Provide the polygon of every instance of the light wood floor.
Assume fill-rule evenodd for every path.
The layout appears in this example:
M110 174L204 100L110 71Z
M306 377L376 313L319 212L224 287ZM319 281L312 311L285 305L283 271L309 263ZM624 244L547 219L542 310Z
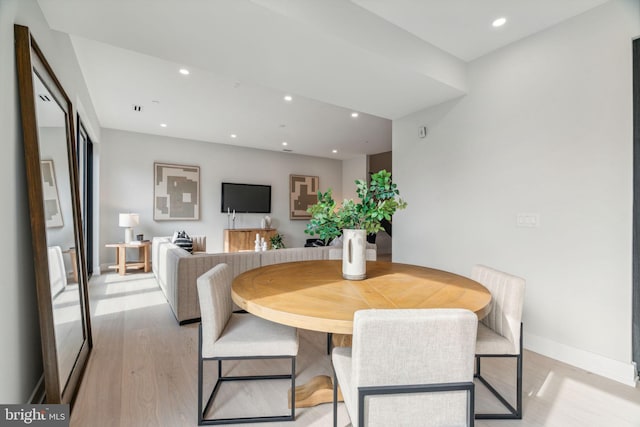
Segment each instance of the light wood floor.
M91 280L90 286L94 347L71 417L71 427L125 426L157 426L176 427L197 425L197 324L179 327L152 274L106 274ZM570 427L630 426L640 427L640 391L572 367L534 353L526 351L524 355L524 417L522 421L476 421L478 427L547 426ZM260 381L224 384L216 401L216 416L283 414L287 412L286 392L288 388L288 381ZM324 334L301 330L299 355L297 362L297 380L300 385L317 374L331 374L330 360L325 351L326 339ZM264 426L332 426L331 404L325 404L312 408L297 409L295 422L258 424ZM501 359L496 363L483 362L483 375L495 379L496 385L507 392L512 391L515 365ZM237 374L243 374L253 368L285 372L288 366L271 361L257 365L252 362L230 363L227 367ZM477 386L476 411L498 407L486 390ZM341 403L339 410L339 426L349 425L348 414ZM208 377L216 375L212 363Z

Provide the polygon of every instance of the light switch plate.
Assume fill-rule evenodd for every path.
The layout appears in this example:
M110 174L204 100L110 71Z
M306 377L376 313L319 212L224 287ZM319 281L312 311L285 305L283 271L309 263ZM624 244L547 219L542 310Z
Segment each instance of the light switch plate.
M519 227L523 227L532 228L540 226L540 218L538 213L517 213L516 224Z

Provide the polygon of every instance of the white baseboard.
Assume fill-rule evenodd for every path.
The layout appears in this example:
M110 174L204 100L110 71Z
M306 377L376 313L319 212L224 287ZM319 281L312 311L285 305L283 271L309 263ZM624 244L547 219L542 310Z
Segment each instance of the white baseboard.
M532 351L604 377L611 379L635 388L638 378L635 364L631 362L627 363L612 359L593 353L582 350L541 337L525 333L523 342L525 348Z

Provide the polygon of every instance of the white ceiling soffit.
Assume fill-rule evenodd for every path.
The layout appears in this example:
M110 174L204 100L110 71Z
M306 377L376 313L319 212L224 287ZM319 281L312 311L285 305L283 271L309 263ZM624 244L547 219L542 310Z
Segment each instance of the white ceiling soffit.
M397 26L467 62L584 12L610 0L423 0L351 0L353 2ZM493 29L490 24L499 17L507 18L508 25Z
M385 118L395 118L464 94L464 64L453 56L439 50L412 35L348 2L341 0L303 2L302 10L317 12L324 20L317 25L282 13L280 1L216 0L142 0L133 2L129 0L39 0L50 26L54 29L171 61L190 65L235 79L285 91ZM337 19L334 28L340 34L324 32L324 27L332 17ZM423 63L415 62L414 57L428 58Z
M295 95L291 103L283 101L284 93L217 75L206 70L190 67L189 77L180 76L176 63L75 36L72 40L92 98L97 100L95 107L102 127L271 150L290 150L299 154L346 159L362 154L374 154L390 150L391 121L361 113L357 119L351 118L351 110ZM141 105L142 112L134 111L133 105ZM161 123L167 124L167 128L160 128Z

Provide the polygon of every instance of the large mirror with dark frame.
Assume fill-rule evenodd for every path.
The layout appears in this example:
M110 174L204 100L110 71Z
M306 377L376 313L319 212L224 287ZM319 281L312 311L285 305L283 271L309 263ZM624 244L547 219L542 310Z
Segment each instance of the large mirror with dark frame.
M16 55L32 236L35 274L42 345L46 403L72 403L92 347L86 272L80 218L77 164L73 127L72 104L36 42L31 36L27 27L15 25Z

